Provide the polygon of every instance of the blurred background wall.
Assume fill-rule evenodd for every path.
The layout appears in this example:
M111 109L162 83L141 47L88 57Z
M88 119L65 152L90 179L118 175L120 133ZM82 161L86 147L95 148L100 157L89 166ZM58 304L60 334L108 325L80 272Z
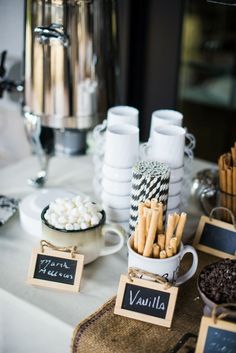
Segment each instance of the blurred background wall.
M216 161L220 154L227 151L236 139L236 8L232 7L209 3L205 0L117 0L120 16L119 20L120 44L122 103L136 106L140 111L141 140L145 141L148 135L152 110L163 108L170 108L177 109L184 113L185 124L197 139L196 157ZM0 0L0 52L7 48L8 52L7 67L10 71L11 77L17 79L21 77L20 63L22 58L23 46L24 0ZM0 101L0 108L9 96L5 94L5 99ZM0 131L0 142L2 137Z

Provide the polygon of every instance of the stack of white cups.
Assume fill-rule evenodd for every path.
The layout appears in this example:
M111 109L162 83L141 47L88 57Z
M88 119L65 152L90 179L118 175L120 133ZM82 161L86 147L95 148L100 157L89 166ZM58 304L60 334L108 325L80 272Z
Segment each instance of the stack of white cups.
M93 131L93 159L94 169L93 186L95 194L99 200L101 198L102 186L103 173L102 172L104 159L105 147L106 136L107 128L113 125L120 124L129 124L138 127L138 120L139 112L136 108L128 106L117 106L109 108L107 114L107 118L100 124L95 127Z
M186 156L185 160L192 160L193 156L192 150L194 147L195 139L191 134L186 133L186 129L182 127L183 119L183 115L179 112L172 110L164 109L153 112L152 116L150 132L150 137L148 143L142 145L141 150L141 157L144 159L153 159L166 164L171 168L170 182L169 187L169 194L167 208L167 213L179 212L180 205L183 197L182 188L183 190L186 165L185 167L184 156ZM190 142L185 147L185 137Z
M103 142L102 174L101 181L102 191L101 195L103 207L106 213L107 218L109 222L119 223L126 228L128 227L132 172L132 168L139 158L139 139L138 118L138 110L132 107L124 106L117 106L109 109L108 111L105 134L101 135Z

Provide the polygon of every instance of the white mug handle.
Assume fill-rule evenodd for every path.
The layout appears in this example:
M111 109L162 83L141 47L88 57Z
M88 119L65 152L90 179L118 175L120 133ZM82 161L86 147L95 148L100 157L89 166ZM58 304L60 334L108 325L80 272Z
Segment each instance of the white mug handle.
M188 149L193 150L196 146L196 139L194 135L186 131L186 136L185 134L186 140L186 144L185 148Z
M123 246L124 245L125 233L124 229L120 226L112 224L105 224L102 228L101 233L102 231L102 236L105 237L106 233L111 232L116 234L119 238L119 243L111 246L108 246L104 245L104 246L101 250L99 256L105 256L118 252Z
M193 257L193 260L192 265L188 271L184 274L181 276L177 278L175 285L178 286L185 282L192 277L195 273L197 269L198 263L198 256L196 251L192 246L188 245L185 245L183 249L180 260L182 260L185 254L188 253L192 253Z

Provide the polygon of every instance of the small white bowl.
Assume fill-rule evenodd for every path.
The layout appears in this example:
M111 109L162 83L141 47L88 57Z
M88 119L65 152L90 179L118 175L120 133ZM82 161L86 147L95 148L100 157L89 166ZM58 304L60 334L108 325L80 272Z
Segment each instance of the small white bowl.
M170 183L176 182L182 180L184 175L184 166L177 168L171 168L170 181Z
M126 182L131 181L132 177L132 168L116 168L108 165L104 163L103 168L103 176L111 180L119 182Z
M109 222L128 222L129 218L130 208L121 209L117 208L113 208L108 206L105 204L103 204L103 208L106 214L107 220Z
M103 190L111 194L121 196L129 196L131 192L131 182L119 182L108 179L105 176L102 181Z
M181 193L182 184L182 180L175 182L171 182L169 185L169 196L173 196L177 195Z
M181 195L179 192L179 194L172 196L170 196L168 197L167 210L178 208L180 204L181 200Z
M112 208L115 208L126 209L130 207L130 195L126 196L122 196L114 195L103 190L102 193L101 200L102 198L102 203Z

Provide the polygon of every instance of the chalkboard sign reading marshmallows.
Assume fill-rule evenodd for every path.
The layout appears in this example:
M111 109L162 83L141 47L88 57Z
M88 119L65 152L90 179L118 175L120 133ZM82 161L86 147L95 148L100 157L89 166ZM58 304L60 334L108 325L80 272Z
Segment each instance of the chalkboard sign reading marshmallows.
M225 321L217 319L218 320L214 323L213 319L208 317L203 317L201 321L200 331L199 332L196 350L195 353L236 353L236 327L235 323Z
M65 290L70 291L78 292L80 284L82 273L84 257L83 255L73 254L73 256L68 252L64 252L53 250L49 248L45 248L42 253L37 249L33 249L29 271L28 276L27 283L35 285Z
M204 252L223 258L227 258L236 259L236 231L235 227L231 224L221 221L215 219L211 219L203 215L200 220L193 244L194 247Z
M151 281L135 278L131 280L125 275L121 275L116 302L114 313L119 315L124 316L146 322L168 327L171 327L171 324L175 306L178 291L178 287L172 287L166 288L165 284L161 284Z

